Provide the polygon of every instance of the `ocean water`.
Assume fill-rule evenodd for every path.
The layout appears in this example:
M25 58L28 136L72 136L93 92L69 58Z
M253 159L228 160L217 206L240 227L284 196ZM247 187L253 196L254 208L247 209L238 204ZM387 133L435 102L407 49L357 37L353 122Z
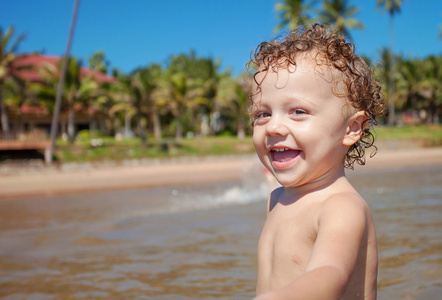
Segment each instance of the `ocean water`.
M256 276L256 248L261 228L264 222L267 196L270 190L258 166L240 182L225 182L214 184L93 193L89 194L31 198L0 202L0 299L251 299L254 295ZM372 209L378 234L379 256L378 299L439 299L442 292L441 280L442 244L441 221L442 203L442 165L417 168L400 168L392 170L359 170L349 174L349 179L366 199Z

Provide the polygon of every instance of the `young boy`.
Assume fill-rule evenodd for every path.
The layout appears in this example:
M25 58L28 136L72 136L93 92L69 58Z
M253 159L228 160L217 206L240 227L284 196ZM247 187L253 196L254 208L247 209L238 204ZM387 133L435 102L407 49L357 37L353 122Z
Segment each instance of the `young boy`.
M320 25L316 24L308 30L293 32L283 39L263 43L258 46L250 63L256 70L253 89L250 98L253 104L253 141L260 160L282 186L273 191L269 199L267 217L258 245L258 266L257 299L376 299L377 271L377 250L375 229L370 211L366 203L345 177L344 167L352 168L355 161L364 165L364 149L373 145L372 135L367 127L368 123L375 123L375 118L381 114L383 106L379 83L372 79L370 69L362 59L354 53L353 45L346 42L343 37Z

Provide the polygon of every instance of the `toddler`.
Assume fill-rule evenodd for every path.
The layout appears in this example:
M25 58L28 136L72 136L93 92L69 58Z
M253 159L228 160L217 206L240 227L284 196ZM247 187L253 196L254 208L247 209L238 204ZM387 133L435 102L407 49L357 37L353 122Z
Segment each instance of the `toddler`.
M373 145L373 138L369 127L383 111L383 100L380 93L380 84L372 78L372 72L363 59L355 54L354 47L340 35L322 25L316 24L309 29L292 32L284 38L262 43L256 49L248 66L256 69L252 91L253 141L260 160L282 186L274 190L269 197L267 215L258 246L258 262L257 299L376 299L377 273L377 250L375 229L369 207L346 178L344 169L353 167L354 163L365 164L365 150Z

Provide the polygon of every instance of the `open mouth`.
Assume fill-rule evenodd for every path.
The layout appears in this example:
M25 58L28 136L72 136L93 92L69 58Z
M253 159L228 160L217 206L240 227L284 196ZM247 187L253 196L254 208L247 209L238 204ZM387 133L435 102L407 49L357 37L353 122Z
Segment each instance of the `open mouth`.
M273 164L277 167L283 167L285 166L293 160L299 155L301 151L299 150L295 150L287 148L275 148L271 150L271 156Z

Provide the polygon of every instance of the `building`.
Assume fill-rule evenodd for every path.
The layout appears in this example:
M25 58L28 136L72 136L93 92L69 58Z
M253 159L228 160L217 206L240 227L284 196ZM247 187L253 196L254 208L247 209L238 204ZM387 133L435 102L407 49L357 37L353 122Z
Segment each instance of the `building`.
M4 139L19 139L23 140L30 139L41 139L49 134L52 120L52 113L45 107L40 105L36 96L28 92L23 92L25 98L16 105L10 105L7 107L8 113L8 119L11 133L9 137L1 137ZM30 83L45 82L41 70L41 69L48 65L60 69L62 57L37 54L23 54L16 57L9 72L13 77L17 78L19 83L24 87ZM75 123L76 131L83 129L89 129L91 121L91 114L98 120L101 118L99 112L88 109L78 104L75 108ZM115 82L115 78L111 77L104 73L84 67L81 67L80 76L85 77L92 76L98 83ZM68 116L66 111L60 111L60 133L66 133Z

